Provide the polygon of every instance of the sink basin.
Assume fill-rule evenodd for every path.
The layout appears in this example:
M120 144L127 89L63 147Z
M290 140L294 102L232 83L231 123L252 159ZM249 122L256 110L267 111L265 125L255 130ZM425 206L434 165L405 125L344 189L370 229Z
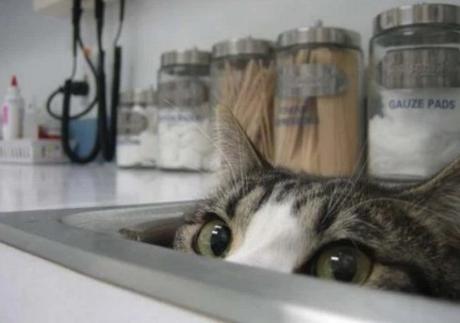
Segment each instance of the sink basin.
M396 293L368 289L339 283L324 281L303 276L283 274L178 252L170 249L175 229L181 222L181 216L195 206L194 202L104 208L70 209L4 213L0 215L0 241L94 278L116 285L194 313L199 313L217 320L231 321L274 322L297 321L320 322L330 321L337 322L365 321L378 322L458 322L460 308L457 304Z
M113 210L114 209L77 213L62 217L61 222L68 225L98 233L115 237L119 237L131 240L148 243L153 245L171 248L177 228L183 223L182 217L183 213L189 210L195 204L175 205L169 208L165 205L160 209L151 207Z

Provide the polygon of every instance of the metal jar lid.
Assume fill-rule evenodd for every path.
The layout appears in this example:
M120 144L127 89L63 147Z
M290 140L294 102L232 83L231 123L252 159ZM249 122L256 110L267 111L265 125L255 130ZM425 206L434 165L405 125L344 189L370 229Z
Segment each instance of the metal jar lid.
M460 6L445 4L434 4L420 3L422 4L409 5L393 8L383 12L376 16L374 20L374 35L393 28L404 26L426 24L435 24L460 25Z
M263 55L267 55L271 53L273 48L272 42L267 40L261 39L255 39L251 37L246 37L244 38L239 38L226 40L218 43L214 44L212 48L212 52L213 58L220 58L229 56L233 56L245 54Z
M210 52L206 51L199 50L195 48L182 51L175 50L166 52L161 55L161 66L163 67L175 65L209 65L210 63L211 56Z
M286 48L294 45L307 44L330 44L359 49L361 44L361 38L358 32L345 29L332 27L323 27L321 21L320 21L312 27L306 27L290 30L279 34L277 42L277 48Z

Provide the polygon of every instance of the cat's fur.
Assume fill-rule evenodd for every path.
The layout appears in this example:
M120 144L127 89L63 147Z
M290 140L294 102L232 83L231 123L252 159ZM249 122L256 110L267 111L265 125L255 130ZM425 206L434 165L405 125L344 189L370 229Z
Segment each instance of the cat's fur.
M309 273L308 267L316 252L326 245L338 241L349 241L364 248L371 257L373 264L371 273L363 285L383 289L404 291L456 300L460 300L460 161L454 162L432 179L420 185L402 189L390 189L371 183L360 176L353 178L323 178L291 172L285 169L273 167L260 156L229 112L222 108L219 113L221 147L225 173L218 189L195 212L186 217L186 224L177 231L175 242L175 249L193 252L193 239L212 214L225 221L232 231L233 240L225 260L292 273Z

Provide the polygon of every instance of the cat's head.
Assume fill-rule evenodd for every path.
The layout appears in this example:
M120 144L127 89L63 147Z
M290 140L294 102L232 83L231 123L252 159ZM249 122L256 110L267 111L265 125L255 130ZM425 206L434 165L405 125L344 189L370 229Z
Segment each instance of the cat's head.
M220 144L224 174L219 187L194 213L186 216L186 223L177 231L174 248L211 257L219 257L228 261L291 273L297 273L384 289L404 291L445 298L460 300L460 161L452 164L432 179L420 185L402 189L389 189L371 183L363 178L323 178L296 173L271 166L256 150L228 111L221 110L219 114Z

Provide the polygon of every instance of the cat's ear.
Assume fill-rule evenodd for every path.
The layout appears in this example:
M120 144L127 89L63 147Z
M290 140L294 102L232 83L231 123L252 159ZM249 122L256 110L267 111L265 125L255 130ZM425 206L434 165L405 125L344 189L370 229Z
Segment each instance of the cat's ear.
M423 215L424 222L431 227L441 230L446 234L446 238L452 242L460 243L460 158L446 167L428 181L407 189L403 195L410 196L415 201L414 206L419 206L419 210Z
M216 131L221 168L224 174L228 174L234 176L247 173L248 171L260 169L267 169L272 167L269 163L256 148L249 138L232 112L229 108L222 106L218 106L216 110Z

